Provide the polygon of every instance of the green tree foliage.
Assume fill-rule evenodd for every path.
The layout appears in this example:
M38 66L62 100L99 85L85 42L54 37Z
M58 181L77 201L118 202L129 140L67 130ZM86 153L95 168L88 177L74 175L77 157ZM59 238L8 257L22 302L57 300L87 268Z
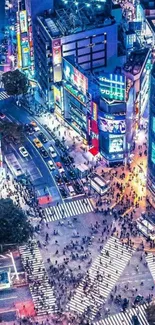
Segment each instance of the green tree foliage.
M155 306L154 302L152 303L147 307L146 312L147 318L149 325L155 325Z
M32 234L33 233L33 229L25 214L22 210L15 205L11 199L0 199L0 245L11 244L16 244L18 245L27 242L27 241Z
M3 73L2 78L2 82L4 83L4 87L8 95L17 95L26 94L28 90L29 86L29 82L25 74L19 70L17 69L13 71L9 71L5 73Z
M0 123L0 133L2 136L2 142L3 144L3 140L8 139L8 141L12 139L14 143L14 141L15 141L20 144L22 144L24 141L24 137L23 126L16 123L7 121L5 120L1 120Z

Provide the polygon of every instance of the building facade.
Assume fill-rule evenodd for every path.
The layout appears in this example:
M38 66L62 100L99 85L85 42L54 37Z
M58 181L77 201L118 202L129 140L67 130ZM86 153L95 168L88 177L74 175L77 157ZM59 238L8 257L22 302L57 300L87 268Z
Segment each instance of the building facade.
M151 74L151 86L150 93L149 120L149 126L148 131L149 129L148 140L148 167L147 176L148 194L148 198L151 204L155 207L155 91L154 93L155 85L155 63L154 65Z

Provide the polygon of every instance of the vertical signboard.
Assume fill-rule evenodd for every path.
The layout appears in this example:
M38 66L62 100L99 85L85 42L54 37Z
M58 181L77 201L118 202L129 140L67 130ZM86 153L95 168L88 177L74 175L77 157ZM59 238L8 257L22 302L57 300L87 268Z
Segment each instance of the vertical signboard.
M27 19L27 13L25 9L24 11L20 11L19 17L20 21L20 27L21 33L27 33L28 32Z
M98 154L99 150L99 138L98 121L98 108L96 103L94 102L92 102L92 114L91 129L91 133L92 143L93 149L92 147L91 151L94 155Z
M53 76L54 82L58 82L62 80L62 62L61 45L61 39L55 39L53 40L52 41L52 47L53 63Z
M19 19L19 14L17 11L17 50L18 64L18 68L21 68L22 66L22 61L21 46L20 32Z

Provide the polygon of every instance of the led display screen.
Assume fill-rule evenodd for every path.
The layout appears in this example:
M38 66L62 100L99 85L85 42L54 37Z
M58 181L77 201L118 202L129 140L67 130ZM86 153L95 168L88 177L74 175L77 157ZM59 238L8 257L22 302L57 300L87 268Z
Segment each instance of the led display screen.
M151 156L151 160L155 165L155 143L152 143L152 149Z
M99 129L104 132L106 133L117 134L124 134L126 131L126 126L125 117L123 116L117 116L105 114L101 115L103 116L99 116Z
M124 137L122 136L115 137L117 136L114 137L109 139L109 153L122 152L124 149Z
M78 70L67 61L64 58L64 79L70 83L80 92L84 95L86 95L88 88L88 80L86 76L85 76Z
M98 77L98 79L100 91L102 98L108 99L106 100L110 102L116 100L121 101L125 101L126 91L126 80L124 76L123 75L111 74L105 74L103 75Z

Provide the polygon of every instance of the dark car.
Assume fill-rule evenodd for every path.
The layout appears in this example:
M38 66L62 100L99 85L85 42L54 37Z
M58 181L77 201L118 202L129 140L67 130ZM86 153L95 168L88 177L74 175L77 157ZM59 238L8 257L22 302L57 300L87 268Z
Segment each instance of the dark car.
M135 315L133 315L132 318L132 324L135 325L140 325L140 323L138 317Z
M34 134L34 131L33 126L29 125L30 124L25 124L24 128L26 133L28 133L30 135Z
M59 188L60 192L62 196L62 197L66 198L68 195L66 190L64 189L66 188L60 187Z
M42 133L44 132L40 132L38 135L38 137L42 143L47 143L48 141L48 140L44 134Z
M58 146L60 146L60 142L57 138L55 141L55 145Z
M73 180L77 178L75 172L73 170L69 170L68 172L71 179Z
M62 177L64 182L67 183L69 183L69 180L65 173L62 173Z
M73 186L74 188L76 193L78 194L82 194L83 193L83 189L81 185L80 184L76 182L76 184L75 182Z
M55 179L58 184L60 184L62 181L61 177L59 175L55 175Z
M45 158L49 158L48 152L42 147L40 148L40 152L44 159Z

